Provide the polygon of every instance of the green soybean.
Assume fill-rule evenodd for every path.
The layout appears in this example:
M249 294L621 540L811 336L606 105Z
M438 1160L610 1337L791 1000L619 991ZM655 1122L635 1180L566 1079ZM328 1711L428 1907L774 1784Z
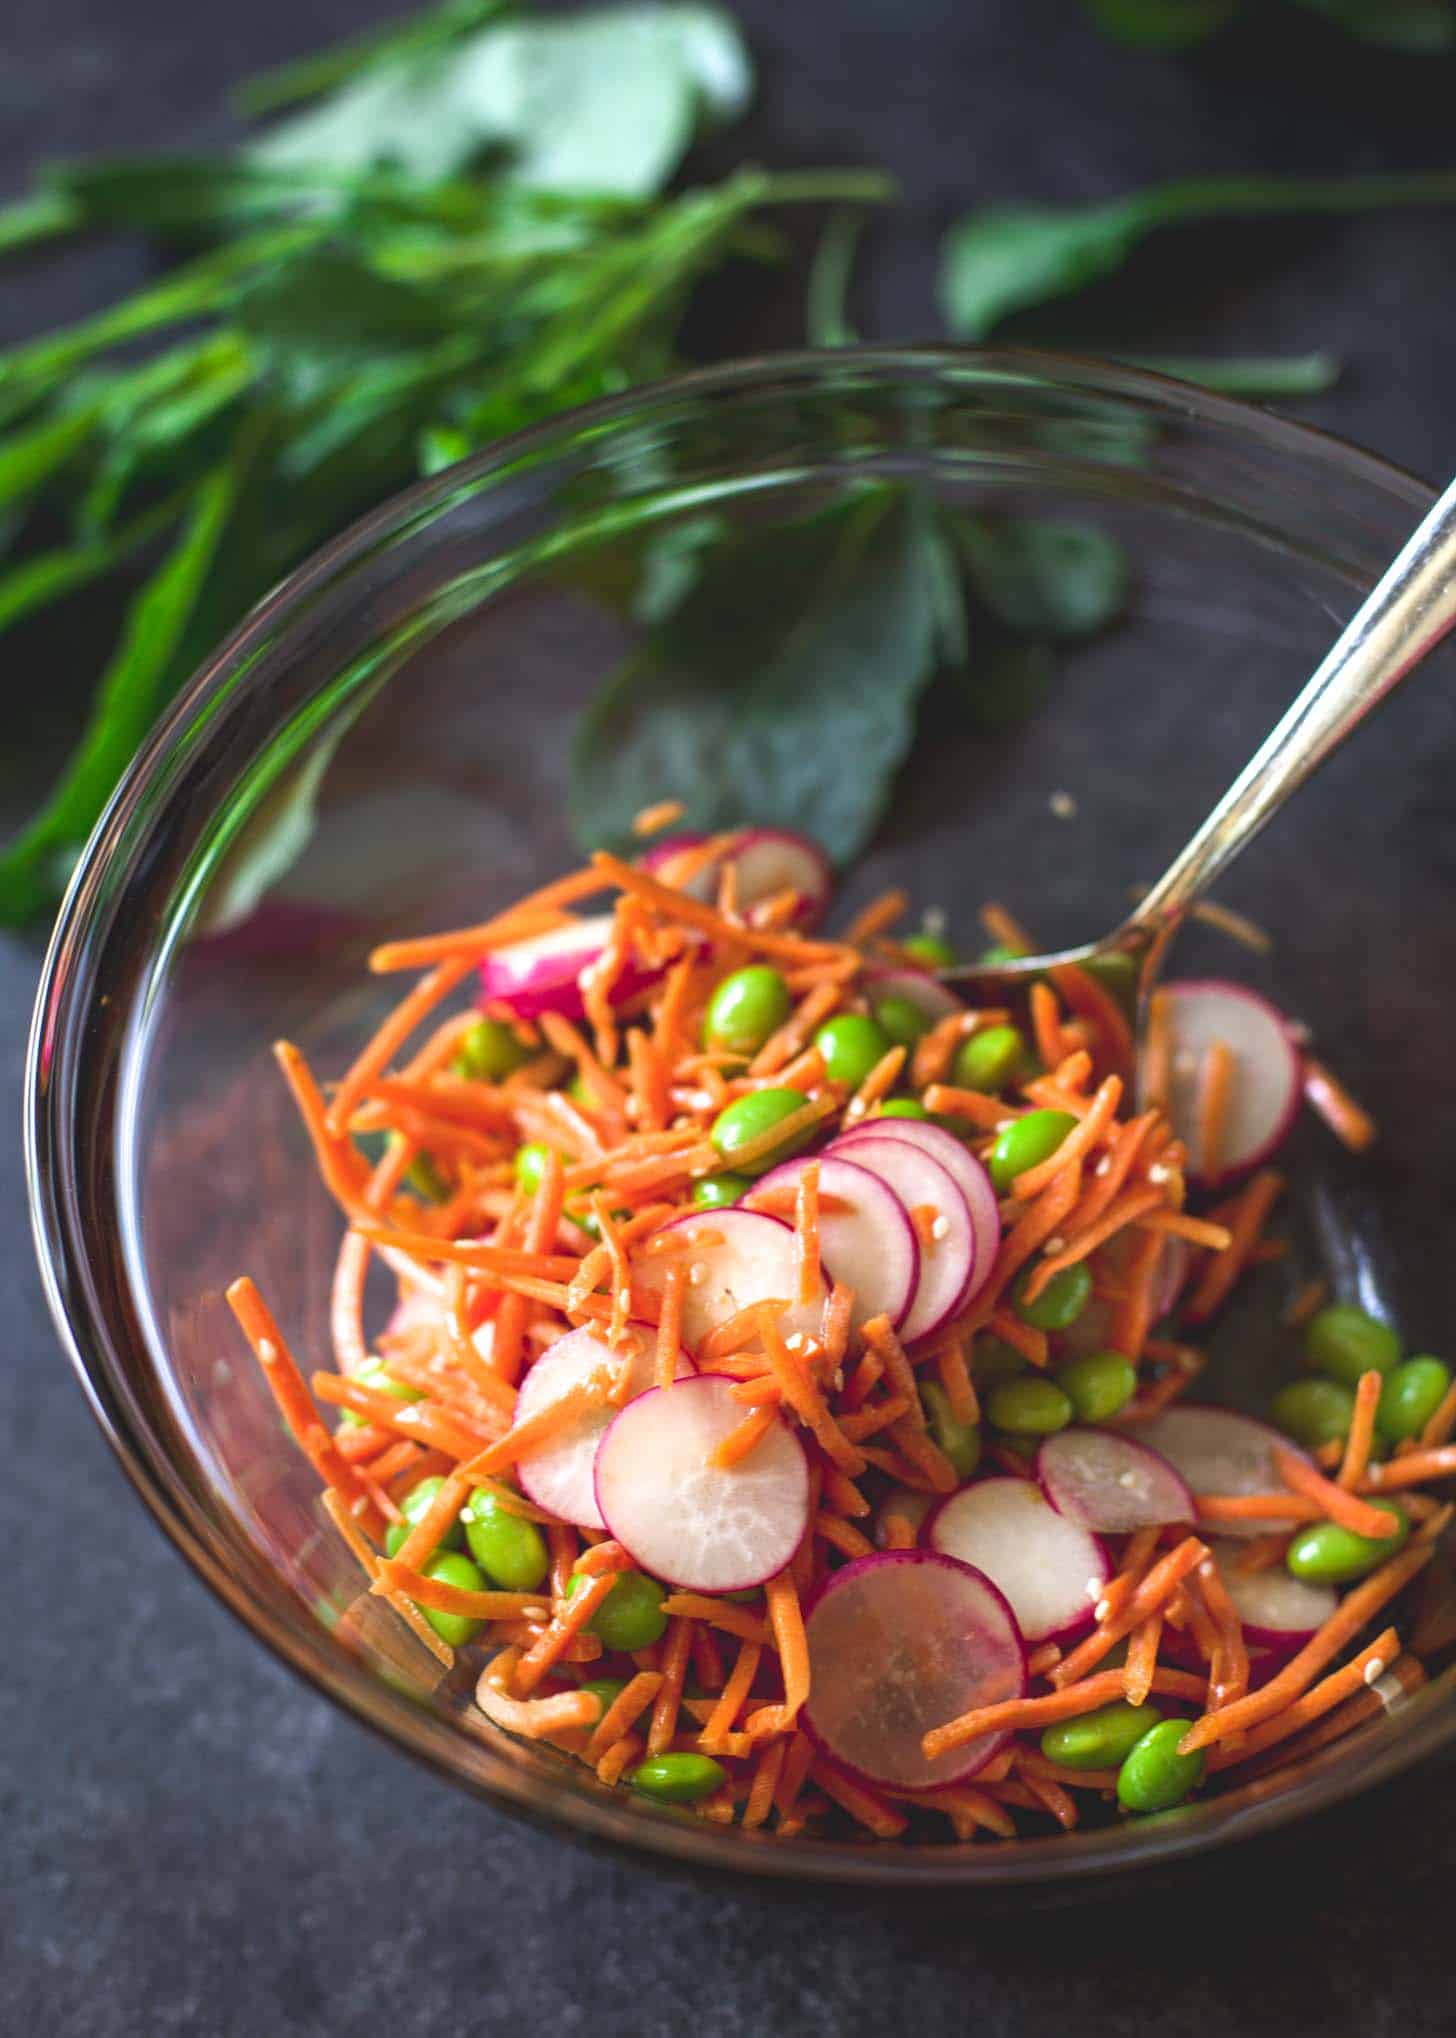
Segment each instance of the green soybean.
M980 964L986 967L997 967L1023 959L1027 951L1002 943L993 943L982 949L977 959Z
M1204 1755L1201 1749L1185 1756L1178 1752L1179 1744L1189 1728L1186 1720L1170 1719L1153 1726L1137 1741L1124 1758L1117 1774L1117 1796L1125 1810L1147 1814L1168 1809L1183 1801L1203 1777Z
M873 1017L891 1044L913 1048L928 1030L931 1023L919 1006L911 999L898 995L890 995L874 1003L872 1007Z
M1084 1260L1056 1272L1033 1301L1025 1299L1025 1289L1030 1277L1030 1270L1017 1281L1014 1293L1014 1305L1017 1315L1029 1325L1049 1331L1066 1329L1081 1315L1092 1295L1092 1274Z
M959 1087L992 1094L1001 1090L1015 1077L1025 1057L1026 1043L1018 1029L1008 1025L990 1027L972 1035L960 1044L953 1063L952 1080Z
M1055 1381L1039 1375L1001 1381L991 1391L986 1402L986 1416L993 1428L1013 1434L1042 1435L1057 1432L1071 1421L1074 1413L1072 1400Z
M754 1054L788 1017L793 1005L786 981L778 971L765 965L754 965L740 969L722 980L712 993L703 1020L704 1045L746 1055Z
M530 1142L519 1147L514 1158L513 1169L517 1184L525 1194L534 1195L539 1187L552 1150L542 1142Z
M589 1625L609 1650L630 1653L652 1646L666 1631L667 1619L661 1608L666 1588L639 1572L626 1572L619 1575ZM584 1581L578 1572L572 1576L568 1589L568 1597L574 1596Z
M929 1119L930 1115L923 1104L916 1099L908 1098L891 1099L878 1106L873 1115L895 1117L924 1121Z
M1310 1376L1288 1383L1275 1394L1270 1405L1271 1417L1277 1426L1307 1449L1316 1450L1328 1442L1345 1439L1353 1416L1355 1403L1353 1393L1341 1383L1323 1376Z
M890 1038L872 1017L855 1013L841 1013L826 1021L814 1035L814 1043L823 1057L829 1079L856 1090L892 1046Z
M1317 1370L1353 1389L1362 1373L1372 1369L1386 1375L1401 1358L1400 1342L1393 1330L1359 1308L1349 1305L1331 1305L1319 1311L1306 1328L1305 1347L1307 1358Z
M449 1197L449 1186L428 1154L420 1151L414 1157L404 1175L404 1184L423 1201L434 1204L442 1203Z
M626 1681L622 1679L604 1678L585 1682L580 1688L597 1699L600 1709L598 1720L607 1712L616 1699L626 1687Z
M1118 1768L1146 1733L1163 1722L1163 1715L1147 1704L1135 1706L1119 1699L1095 1711L1048 1726L1041 1738L1041 1752L1047 1759L1063 1767L1078 1769Z
M743 1172L758 1175L799 1150L813 1138L816 1128L810 1125L778 1145L748 1161L741 1160L743 1152L785 1120L802 1109L808 1100L800 1091L786 1088L768 1088L740 1095L719 1114L710 1131L711 1141L724 1160Z
M510 1074L528 1060L531 1052L511 1027L495 1019L483 1017L475 1022L461 1039L452 1064L456 1073L474 1081L496 1081Z
M419 1481L399 1503L404 1521L388 1525L385 1541L386 1554L393 1558L433 1503L444 1482L441 1476L432 1476ZM458 1518L446 1532L440 1547L459 1548L465 1534Z
M724 1768L709 1756L687 1752L668 1752L645 1760L629 1773L626 1779L630 1787L661 1802L678 1805L697 1803L722 1788L727 1779Z
M486 1578L471 1559L455 1551L441 1550L422 1568L424 1577L467 1591L483 1591L488 1589ZM464 1647L476 1637L484 1625L483 1621L467 1616L422 1606L421 1611L442 1641L452 1648Z
M702 1209L728 1208L736 1204L751 1186L751 1178L746 1175L724 1171L699 1178L693 1187L692 1200L695 1207Z
M972 1369L974 1378L979 1385L986 1386L1021 1375L1028 1370L1028 1362L1020 1351L995 1335L985 1334L978 1338L973 1347Z
M1077 1126L1078 1120L1069 1113L1043 1109L1025 1114L1003 1128L990 1152L989 1169L996 1187L1004 1193L1009 1193L1017 1177L1050 1157Z
M1396 1365L1385 1378L1377 1411L1377 1422L1381 1435L1387 1442L1395 1443L1418 1436L1442 1402L1452 1383L1452 1371L1443 1361L1431 1355L1419 1355Z
M1381 1501L1371 1503L1390 1516L1394 1525L1390 1535L1381 1539L1359 1535L1335 1522L1309 1523L1293 1536L1286 1553L1286 1567L1293 1576L1308 1582L1333 1585L1351 1582L1368 1574L1401 1548L1409 1536L1409 1521L1402 1510L1392 1503Z
M1131 1399L1137 1387L1137 1371L1124 1355L1113 1351L1087 1353L1060 1368L1055 1375L1055 1381L1071 1402L1077 1421L1089 1424L1105 1422L1119 1413Z
M942 935L925 930L908 936L898 945L919 964L931 970L947 969L955 966L957 959L955 951Z
M1135 1000L1139 973L1139 963L1131 954L1113 952L1091 958L1083 965L1084 969L1125 1005L1131 1007Z
M491 1496L478 1489L463 1511L465 1537L472 1556L497 1586L504 1590L524 1592L536 1591L545 1582L550 1562L546 1540L536 1522L510 1512Z
M955 1416L944 1388L935 1382L924 1382L921 1388L921 1395L932 1437L962 1479L970 1479L978 1467L981 1454L981 1433L978 1425L963 1423Z

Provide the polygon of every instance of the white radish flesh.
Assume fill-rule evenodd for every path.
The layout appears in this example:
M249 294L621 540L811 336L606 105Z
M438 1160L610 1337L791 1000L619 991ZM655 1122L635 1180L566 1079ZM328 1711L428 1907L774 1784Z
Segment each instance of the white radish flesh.
M584 919L494 951L483 960L480 969L480 1004L507 1006L516 1016L527 1020L549 1012L571 1019L583 1017L585 1005L582 975L599 963L611 938L613 918L609 915ZM655 974L630 958L611 989L610 1003L626 1001L654 981Z
M857 1559L833 1574L805 1616L812 1689L802 1720L809 1735L835 1762L872 1785L911 1790L939 1787L972 1776L1004 1742L1005 1735L992 1733L928 1761L921 1746L925 1732L975 1708L1020 1698L1026 1687L1025 1653L1015 1619L1001 1594L977 1570L937 1553L919 1550L887 1552Z
M1002 1233L997 1195L986 1169L949 1130L926 1121L888 1117L871 1119L834 1142L835 1151L843 1151L846 1158L854 1160L853 1142L866 1138L887 1138L918 1148L945 1169L963 1195L971 1218L975 1247L972 1275L956 1307L964 1307L990 1276Z
M708 1333L754 1303L776 1300L792 1305L779 1321L785 1336L816 1334L822 1322L822 1304L798 1305L797 1247L792 1227L774 1216L736 1208L686 1214L654 1235L653 1251L636 1256L633 1276L643 1292L660 1295L667 1266L675 1259L685 1266L682 1336L689 1349L694 1351Z
M1240 1497L1281 1492L1285 1489L1276 1467L1274 1452L1280 1448L1302 1458L1305 1454L1271 1426L1232 1411L1203 1405L1184 1405L1138 1425L1138 1437L1178 1468L1194 1496ZM1298 1523L1292 1518L1218 1522L1216 1532L1225 1537L1246 1538L1294 1529Z
M1250 1643L1286 1652L1299 1647L1335 1613L1339 1595L1329 1586L1296 1579L1280 1564L1247 1574L1237 1569L1237 1545L1219 1544L1213 1547L1213 1556Z
M714 1463L715 1451L748 1414L726 1377L707 1374L644 1394L616 1416L596 1452L596 1498L604 1523L644 1572L689 1590L716 1593L749 1589L776 1575L791 1560L809 1525L808 1458L794 1433L778 1418L745 1458L726 1468Z
M1144 1444L1118 1432L1094 1428L1068 1428L1045 1440L1037 1453L1036 1477L1052 1508L1098 1534L1125 1533L1144 1527L1193 1521L1195 1512L1189 1488L1174 1465Z
M863 980L863 987L872 1007L884 999L901 998L909 1002L932 1024L966 1009L962 1001L930 972L906 967L868 971Z
M837 1141L831 1151L878 1176L895 1194L915 1223L920 1253L918 1278L911 1306L900 1326L899 1335L909 1345L933 1333L953 1314L977 1276L977 1241L967 1202L948 1171L917 1146L896 1139L870 1137L866 1131L841 1147ZM921 1230L917 1212L926 1212L926 1230Z
M981 1479L950 1496L936 1509L924 1532L928 1546L981 1570L1004 1595L1027 1643L1070 1639L1090 1625L1110 1572L1106 1552L1095 1534L1051 1506L1035 1481L1013 1477Z
M752 917L752 908L789 889L798 895L799 904L790 924L803 927L816 925L823 916L832 894L832 869L823 851L809 838L787 830L749 829L737 838L730 855L735 866L739 909Z
M586 1410L517 1461L517 1475L524 1494L537 1505L575 1525L598 1530L605 1526L594 1496L594 1464L599 1441L618 1412L619 1404L603 1402ZM614 1376L625 1358L629 1368L627 1394L636 1397L652 1386L655 1367L652 1334L635 1328L630 1354L616 1353L590 1329L579 1329L562 1338L534 1363L521 1384L514 1415L517 1425L538 1414L582 1382L602 1373ZM678 1377L691 1375L693 1368L684 1354L678 1363Z
M680 833L656 843L639 858L640 867L661 882L705 903L715 899L721 858L712 860L698 868L683 885L677 882L676 873L679 868L686 868L687 853L699 849L708 838L700 833Z
M821 1265L826 1283L842 1282L854 1290L853 1328L883 1312L896 1326L902 1322L916 1293L920 1257L913 1224L893 1190L868 1170L826 1153L819 1160ZM746 1200L750 1208L758 1197L795 1190L807 1161L800 1159L785 1163L762 1177Z
M925 1520L937 1503L934 1495L901 1487L893 1489L877 1508L874 1517L874 1541L880 1549L890 1548L889 1525L892 1520L899 1519L909 1524L915 1539L919 1537Z
M1249 1170L1268 1158L1284 1141L1297 1115L1302 1089L1300 1060L1284 1016L1263 998L1237 984L1217 979L1167 984L1160 995L1167 1000L1171 1038L1171 1087L1168 1107L1175 1132L1188 1146L1191 1173L1210 1186ZM1222 1138L1211 1168L1201 1151L1199 1135L1199 1098L1206 1052L1221 1042L1233 1055L1233 1074Z

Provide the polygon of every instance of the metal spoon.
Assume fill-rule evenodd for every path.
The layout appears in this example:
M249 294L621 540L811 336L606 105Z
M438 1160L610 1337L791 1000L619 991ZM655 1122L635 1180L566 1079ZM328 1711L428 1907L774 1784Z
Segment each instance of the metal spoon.
M1169 940L1194 903L1209 890L1282 805L1382 699L1422 661L1456 623L1456 486L1454 482L1439 498L1350 621L1298 696L1168 869L1120 926L1097 941L1061 951L989 964L958 964L937 974L950 984L1008 985L1051 967L1120 954L1135 961L1141 997L1150 991Z

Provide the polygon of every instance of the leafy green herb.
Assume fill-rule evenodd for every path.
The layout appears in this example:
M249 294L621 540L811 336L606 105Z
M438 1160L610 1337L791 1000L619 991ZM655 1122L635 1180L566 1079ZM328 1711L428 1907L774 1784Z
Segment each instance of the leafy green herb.
M1264 218L1323 213L1345 215L1404 206L1456 203L1456 172L1429 172L1311 179L1238 176L1199 178L1157 186L1100 204L1058 206L1000 205L973 214L950 231L943 245L939 293L948 325L960 337L983 340L1006 316L1074 293L1118 270L1142 241L1158 229L1228 218Z
M1096 526L1062 521L953 513L946 519L974 590L984 608L1008 630L1033 638L1076 639L1096 634L1119 616L1127 598L1129 568L1124 548Z
M1202 358L1175 356L1121 354L1117 357L1129 366L1150 370L1227 394L1270 399L1318 395L1336 386L1343 368L1339 358L1323 351L1293 356Z
M1182 49L1207 40L1235 22L1255 16L1254 0L1083 0L1098 25L1125 43L1171 50ZM1320 16L1364 42L1416 54L1434 54L1456 47L1456 17L1449 0L1293 0L1293 4ZM1259 0L1258 11L1261 15L1269 0Z
M1084 0L1084 4L1100 28L1128 43L1166 49L1182 49L1209 38L1236 20L1243 11L1244 0Z

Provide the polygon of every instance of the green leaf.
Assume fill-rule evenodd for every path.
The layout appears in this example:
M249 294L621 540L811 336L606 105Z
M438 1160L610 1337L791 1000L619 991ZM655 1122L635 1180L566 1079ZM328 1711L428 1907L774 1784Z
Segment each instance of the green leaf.
M835 347L855 344L857 336L848 318L847 299L864 218L856 212L841 208L833 213L822 232L809 274L806 307L807 338L816 347Z
M185 505L173 500L159 506L106 537L36 553L0 576L0 632L28 615L113 572L133 554L177 520Z
M37 909L44 901L59 854L77 846L95 820L154 717L173 677L173 660L224 531L237 486L238 474L231 465L215 472L198 491L191 514L168 555L132 601L118 648L103 676L82 741L46 806L19 838L0 854L0 920L14 923Z
M252 151L255 160L276 167L324 164L353 173L388 165L427 181L452 176L491 151L506 156L511 179L535 187L646 196L658 190L677 167L703 114L725 118L743 109L751 89L751 70L742 42L728 16L706 5L667 6L648 4L599 10L558 19L497 23L454 43L369 69L318 107L281 125Z
M950 230L943 245L940 284L942 307L951 330L964 339L984 339L1005 316L1073 293L1115 272L1143 239L1157 229L1225 218L1254 218L1309 214L1347 214L1408 205L1442 205L1456 202L1456 172L1431 172L1313 179L1235 176L1194 179L1150 188L1107 203L1061 206L998 205L972 215Z
M1291 356L1203 358L1199 357L1117 354L1116 358L1132 367L1150 370L1223 393L1265 399L1310 396L1326 392L1337 384L1344 369L1339 358L1324 351Z
M1079 639L1099 632L1122 615L1128 594L1129 566L1123 546L1095 525L1023 517L985 516L951 512L948 521L973 588L987 611L1009 630L1032 638Z
M508 0L446 0L442 6L328 48L319 54L279 67L245 82L234 95L234 102L243 113L256 116L333 91L351 77L381 65L395 63L447 44L509 10Z
M1456 15L1449 0L1296 0L1296 4L1316 13L1361 41L1408 53L1437 54L1456 48Z
M81 222L69 200L59 191L42 189L29 197L0 209L0 258L25 250L42 242L61 237L77 230Z
M1084 0L1084 5L1100 28L1128 44L1174 50L1190 47L1213 36L1241 15L1245 0Z
M64 467L94 435L101 406L95 403L60 415L0 440L0 506L24 499Z
M933 592L926 569L925 509L897 489L878 488L830 511L735 538L710 552L689 595L601 690L578 724L571 761L570 811L575 832L584 846L630 843L632 815L649 799L673 796L685 802L688 826L710 829L752 820L806 830L840 862L860 851L887 804L893 779L912 742L915 706L934 666Z

